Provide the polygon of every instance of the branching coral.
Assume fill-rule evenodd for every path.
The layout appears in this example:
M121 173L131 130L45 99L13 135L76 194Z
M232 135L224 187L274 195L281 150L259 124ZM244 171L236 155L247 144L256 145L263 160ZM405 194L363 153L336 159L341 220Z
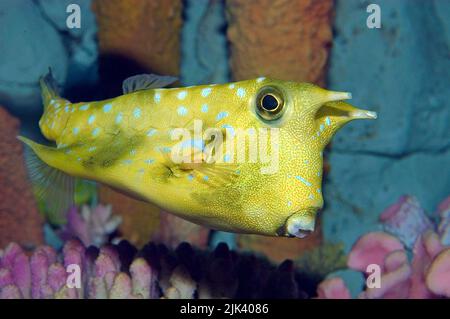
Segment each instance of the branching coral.
M69 240L60 253L47 246L39 247L29 257L19 245L13 243L0 252L0 298L90 298L94 299L117 298L139 299L144 298L253 298L270 297L303 298L308 296L303 290L292 262L286 261L277 268L265 261L250 255L240 255L230 250L223 243L212 252L194 250L188 243L181 243L174 252L168 249L163 245L147 244L140 252L125 240L116 245L103 246L99 249L93 246L85 248L79 240Z
M121 217L112 214L111 205L100 205L102 204L92 207L85 205L81 206L81 212L79 212L77 207L72 207L67 214L67 223L61 231L60 234L62 239L65 240L73 238L79 238L85 246L93 245L98 247L100 246L108 241L108 236L114 232L121 223Z
M448 242L450 207L450 197L443 201L436 213L440 218L439 228L435 226L427 216L415 198L405 196L381 214L381 220L386 231L389 231L393 235L383 232L372 232L361 237L354 245L349 255L347 264L349 268L363 272L367 271L369 265L377 265L381 268L380 286L367 287L358 297L363 298L427 298L450 297L450 247ZM349 298L350 294L341 278L332 278L324 281L319 285L318 294L319 298ZM411 261L407 258L410 250L413 256Z

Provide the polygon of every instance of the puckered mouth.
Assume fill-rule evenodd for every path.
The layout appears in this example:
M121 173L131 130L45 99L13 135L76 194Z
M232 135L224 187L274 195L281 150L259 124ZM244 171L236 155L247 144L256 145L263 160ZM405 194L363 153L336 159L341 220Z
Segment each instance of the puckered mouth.
M315 228L315 214L310 212L296 212L289 217L285 225L285 236L291 237L304 238L311 234Z

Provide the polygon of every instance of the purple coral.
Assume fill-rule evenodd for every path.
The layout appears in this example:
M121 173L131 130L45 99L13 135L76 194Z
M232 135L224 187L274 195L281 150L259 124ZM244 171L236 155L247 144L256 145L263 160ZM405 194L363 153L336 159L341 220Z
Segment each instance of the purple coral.
M435 227L426 216L416 199L409 197L402 197L398 202L387 209L381 216L385 229L394 235L382 232L372 232L361 237L354 245L349 255L347 264L349 268L363 272L365 272L369 264L378 264L381 269L381 287L377 288L367 287L358 297L363 298L427 298L450 297L450 248L448 240L450 197L443 201L436 212L441 218L437 233ZM324 281L319 285L318 294L319 298L350 298L349 293L342 279L331 278ZM412 251L413 256L411 261L408 260L407 253L408 249Z
M70 208L67 214L67 223L61 231L60 235L63 240L67 240L77 238L82 241L85 246L93 245L99 247L108 241L108 236L115 231L122 221L120 216L113 215L111 205L101 205L101 204L94 207L90 207L84 204L81 208L81 212L79 212L77 207Z
M427 230L433 229L433 224L426 215L417 198L409 196L402 196L398 202L389 207L381 214L380 219L386 231L395 235L409 248L412 248L418 237Z
M156 276L154 271L143 258L136 258L131 264L129 269L130 273L121 272L121 262L115 248L105 247L97 251L93 248L87 249L78 241L72 240L65 244L62 255L58 256L52 248L45 246L38 248L29 258L18 244L11 243L2 253L0 259L0 295L1 299L10 298L31 298L35 299L62 298L153 298L158 297L155 293ZM73 287L69 285L71 275L69 265L77 265L80 270L81 287Z
M241 297L239 298L278 296L285 292L285 298L302 298L308 296L301 288L302 283L297 280L297 274L292 262L285 262L277 268L253 256L241 255L229 250L226 245L221 244L211 253L196 250L186 243L180 244L173 252L163 245L149 244L139 251L127 242L123 241L116 245L106 245L99 248L92 246L86 248L79 240L68 240L60 253L55 252L53 248L45 246L37 248L29 258L21 247L13 243L0 253L0 298L87 298L94 299L117 298L137 299L148 298L226 298Z

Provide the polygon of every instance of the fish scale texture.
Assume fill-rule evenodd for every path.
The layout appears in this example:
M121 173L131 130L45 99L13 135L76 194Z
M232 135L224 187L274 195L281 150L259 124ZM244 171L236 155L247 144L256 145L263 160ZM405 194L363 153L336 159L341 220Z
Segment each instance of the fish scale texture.
M288 1L280 0L267 0L255 1L237 0L226 2L228 26L227 34L230 45L230 65L233 78L238 80L263 75L286 80L307 81L322 85L325 81L326 69L332 37L331 27L332 23L333 1L321 1L299 0ZM320 227L309 237L305 239L272 238L250 235L237 235L237 245L242 249L262 252L272 260L281 261L287 258L295 259L304 252L317 246L322 242L322 233Z

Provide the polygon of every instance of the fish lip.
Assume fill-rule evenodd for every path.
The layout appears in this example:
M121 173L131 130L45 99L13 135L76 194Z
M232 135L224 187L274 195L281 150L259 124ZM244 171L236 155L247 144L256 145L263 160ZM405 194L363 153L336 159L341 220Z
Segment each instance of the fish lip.
M313 232L315 228L315 219L314 215L310 214L305 214L301 212L298 212L291 215L288 219L285 225L286 236L290 237L305 238Z

